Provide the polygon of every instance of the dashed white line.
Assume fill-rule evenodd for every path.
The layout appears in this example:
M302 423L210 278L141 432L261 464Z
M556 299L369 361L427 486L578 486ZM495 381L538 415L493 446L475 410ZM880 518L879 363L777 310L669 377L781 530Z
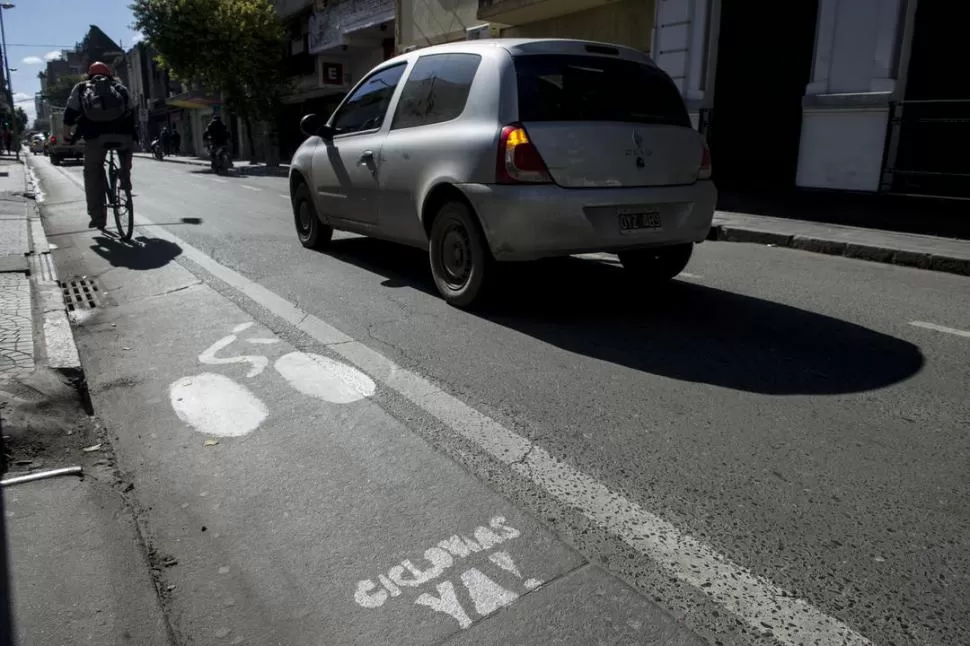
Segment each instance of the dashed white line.
M252 191L261 191L261 189L260 188L248 185L242 184L241 187Z
M922 321L913 321L908 324L917 327L967 338L970 338L970 331L962 330Z
M575 509L680 580L688 583L758 631L770 633L778 642L790 646L812 643L821 646L871 646L871 642L852 628L723 555L586 474L550 454L546 450L457 399L414 372L403 368L379 353L261 285L224 266L162 227L146 220L151 234L179 245L186 257L285 321L287 321L439 420L454 432L549 493L569 508Z
M282 199L291 200L290 195L286 194L279 194L279 197L284 198Z
M214 181L220 183L228 183L228 180L220 178L211 178L213 182Z

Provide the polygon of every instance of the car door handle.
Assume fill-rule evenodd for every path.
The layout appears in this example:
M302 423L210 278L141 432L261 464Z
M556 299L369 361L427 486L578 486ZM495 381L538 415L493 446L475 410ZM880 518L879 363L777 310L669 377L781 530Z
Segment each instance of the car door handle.
M369 165L373 163L374 159L374 155L373 151L367 150L362 153L358 162L358 165Z

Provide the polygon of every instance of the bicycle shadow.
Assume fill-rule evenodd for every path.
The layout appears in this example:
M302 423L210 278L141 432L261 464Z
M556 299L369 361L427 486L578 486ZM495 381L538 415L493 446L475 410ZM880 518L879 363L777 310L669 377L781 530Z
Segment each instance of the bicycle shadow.
M91 246L92 250L107 261L114 267L123 267L129 269L141 271L156 269L166 266L183 252L179 245L164 239L139 236L128 242L123 241L116 234L106 231L102 231L93 238L95 243Z

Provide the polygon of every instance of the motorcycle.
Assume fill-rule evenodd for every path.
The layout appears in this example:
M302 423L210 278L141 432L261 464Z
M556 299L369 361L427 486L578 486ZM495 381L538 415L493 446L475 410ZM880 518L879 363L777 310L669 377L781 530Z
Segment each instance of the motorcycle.
M164 159L164 154L160 140L156 138L152 141L150 146L152 154L155 159L160 161Z
M219 173L227 171L233 167L233 163L227 145L220 145L210 144L209 150L210 154L210 166L213 172Z

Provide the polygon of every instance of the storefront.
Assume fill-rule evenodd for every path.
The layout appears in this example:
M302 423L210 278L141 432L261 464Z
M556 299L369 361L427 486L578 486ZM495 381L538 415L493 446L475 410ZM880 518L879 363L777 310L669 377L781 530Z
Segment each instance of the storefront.
M389 0L346 0L319 8L307 17L299 37L292 40L291 59L295 64L295 92L284 98L278 130L281 159L288 160L305 138L298 126L302 117L310 113L329 116L353 85L374 66L394 55L395 3Z
M220 99L200 90L196 90L176 95L167 99L167 104L174 109L170 120L175 122L181 135L181 154L185 155L204 156L206 152L203 137L204 131L214 112L220 111ZM232 128L234 135L238 138L238 128ZM233 149L239 151L238 140Z
M970 197L970 165L950 142L965 140L970 134L970 78L952 71L952 62L961 59L961 28L943 0L794 0L765 16L765 4L719 0L657 0L652 56L675 80L686 99L696 126L709 139L717 184L725 190L782 192L800 188L960 197Z

